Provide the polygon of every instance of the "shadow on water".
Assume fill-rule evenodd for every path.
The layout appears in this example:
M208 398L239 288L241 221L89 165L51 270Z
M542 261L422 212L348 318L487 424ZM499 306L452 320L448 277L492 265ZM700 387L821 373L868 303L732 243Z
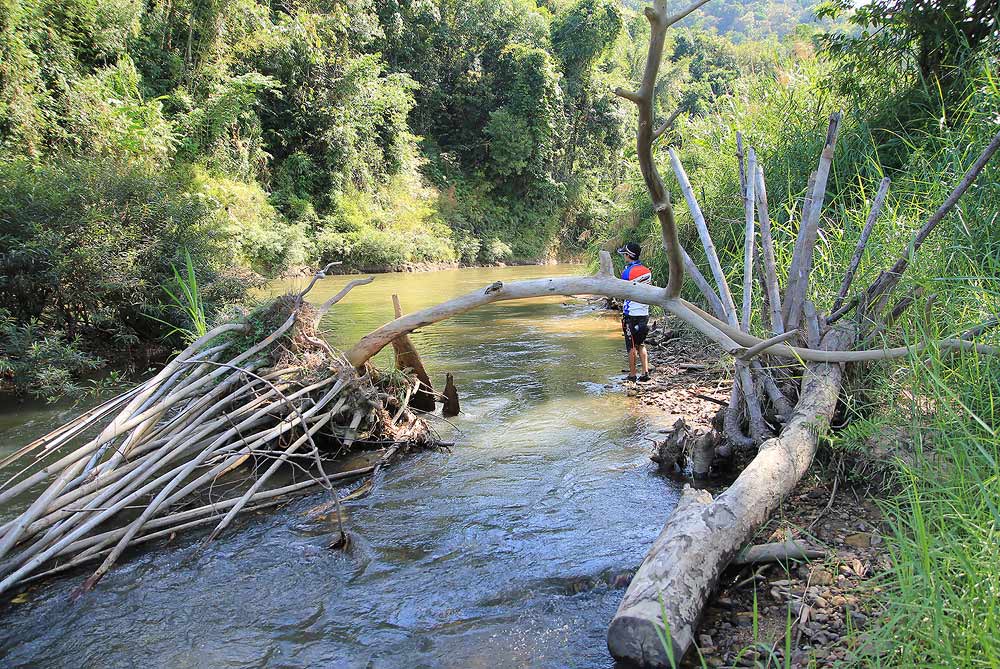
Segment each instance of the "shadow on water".
M413 337L436 384L453 371L462 397L463 415L436 428L457 446L450 452L421 452L387 471L373 494L347 504L346 516L355 541L347 554L325 550L333 528L304 515L320 498L304 498L276 511L250 516L204 551L190 536L154 551L137 552L103 579L99 587L74 605L67 600L80 575L46 584L1 613L0 664L10 667L431 667L607 667L605 632L631 572L641 560L678 497L678 484L654 475L646 442L636 436L643 419L639 408L609 382L619 376L623 358L617 321L576 300L556 299L495 304L420 331ZM412 311L494 282L577 272L576 266L454 270L423 274L386 275L348 295L323 325L332 343L345 345L392 317L391 292L398 293L405 311ZM20 415L0 414L0 454L67 416L40 408ZM336 276L318 285L310 299L318 302L341 288L348 278Z

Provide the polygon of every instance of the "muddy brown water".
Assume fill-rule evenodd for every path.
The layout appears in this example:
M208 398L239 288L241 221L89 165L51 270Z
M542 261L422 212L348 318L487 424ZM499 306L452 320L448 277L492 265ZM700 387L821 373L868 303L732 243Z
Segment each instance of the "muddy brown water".
M443 385L445 372L454 372L464 413L449 422L434 421L443 439L457 442L451 452L421 452L386 470L372 495L346 505L353 545L347 553L326 550L332 527L307 520L303 512L325 499L320 495L302 498L279 510L248 516L204 550L193 535L153 549L135 550L82 599L71 604L68 597L84 576L80 572L30 590L14 604L8 595L0 605L0 667L105 668L265 667L434 668L609 667L605 630L623 594L629 572L638 565L677 500L678 484L655 475L644 434L647 420L639 403L625 396L619 384L624 357L617 319L580 301L554 298L493 304L413 334L435 383ZM349 294L324 323L331 343L345 345L392 317L391 293L398 293L405 311L412 311L495 282L581 272L577 265L450 270L416 274L387 274ZM10 406L0 408L0 456L75 415L69 406ZM316 286L309 299L319 301L339 290L349 278L335 276ZM274 288L301 288L305 280Z

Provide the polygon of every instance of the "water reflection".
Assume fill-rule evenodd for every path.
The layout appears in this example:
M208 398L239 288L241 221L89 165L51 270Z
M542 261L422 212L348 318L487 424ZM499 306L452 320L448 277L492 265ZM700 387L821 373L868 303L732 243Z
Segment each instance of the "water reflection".
M605 387L620 372L623 356L616 321L577 301L555 298L490 305L418 332L413 337L436 384L448 370L456 375L464 414L436 428L457 444L451 453L423 452L386 472L372 496L348 504L347 516L355 541L347 554L325 550L332 528L304 518L318 498L302 499L280 510L250 517L203 552L192 537L155 552L137 553L105 577L96 591L71 606L66 598L79 576L48 584L2 614L0 665L16 667L388 667L609 667L604 635L630 570L635 569L677 498L675 485L652 474L646 443L635 436L642 416L617 389ZM430 274L384 275L351 293L323 324L332 342L345 345L392 317L390 294L396 292L408 312L492 283L578 271L574 266L442 271ZM18 443L57 420L41 411L20 422L8 416L0 431L0 444ZM310 298L318 302L340 289L348 279L340 276L320 283Z

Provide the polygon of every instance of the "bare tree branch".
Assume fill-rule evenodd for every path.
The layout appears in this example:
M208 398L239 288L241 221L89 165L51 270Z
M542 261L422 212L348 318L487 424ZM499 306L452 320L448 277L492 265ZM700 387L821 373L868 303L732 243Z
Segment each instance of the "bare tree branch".
M861 260L869 237L875 223L880 215L890 184L890 179L886 176L881 182L854 252L835 300L831 308L832 313L837 311L841 306L849 290L856 272Z
M676 18L666 19L666 0L654 0L653 7L647 7L644 13L650 23L651 33L646 62L641 84L637 92L618 89L616 94L635 103L638 109L639 119L636 141L638 162L648 191L661 226L664 248L668 261L668 280L664 295L669 299L680 296L684 270L673 210L668 193L657 170L652 150L654 138L654 109L653 100L657 75L662 58L667 27L709 0L701 0Z

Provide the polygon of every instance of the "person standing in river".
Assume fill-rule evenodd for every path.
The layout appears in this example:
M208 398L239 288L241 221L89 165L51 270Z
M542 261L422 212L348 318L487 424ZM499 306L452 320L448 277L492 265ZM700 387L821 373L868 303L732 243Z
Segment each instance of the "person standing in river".
M623 306L622 325L626 348L629 356L629 374L627 381L650 381L648 359L645 343L648 332L649 305L626 299ZM644 283L651 283L652 277L651 270L639 262L641 251L640 245L634 242L628 242L616 251L626 260L626 265L621 275L621 279L637 284ZM637 355L641 361L642 375L637 377L637 368L636 361Z

